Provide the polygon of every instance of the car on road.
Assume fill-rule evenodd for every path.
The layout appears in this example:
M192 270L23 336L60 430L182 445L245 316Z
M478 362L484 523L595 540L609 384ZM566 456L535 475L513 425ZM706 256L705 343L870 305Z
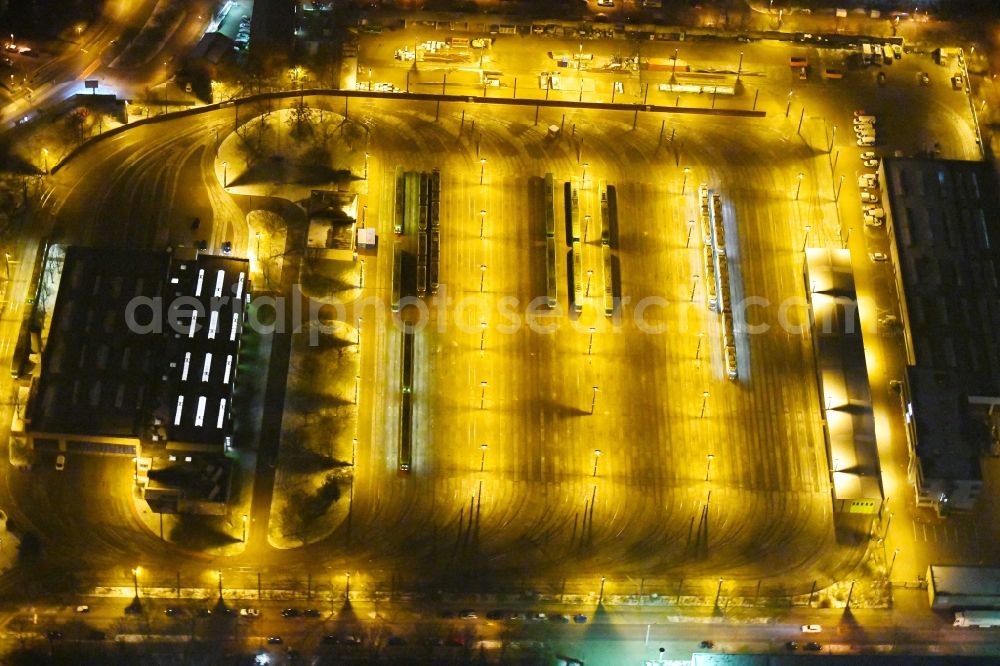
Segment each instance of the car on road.
M860 193L860 197L862 202L867 203L876 204L880 202L880 198L877 193L862 190Z
M879 85L885 85L886 81L887 81L887 77L884 71L879 71L876 78Z
M245 617L260 617L260 611L255 608L240 608L240 616Z
M267 638L267 643L273 645L279 645L283 643L282 637L278 636L271 636Z
M466 620L470 620L479 619L477 614L474 610L466 609L459 612L459 618Z
M861 161L873 159L877 159L877 154L873 151L864 151L860 153L860 157Z
M292 608L286 608L281 611L282 617L287 618L294 618L298 617L302 614L298 609Z
M406 640L402 637L395 635L391 635L387 641L388 645L393 646L401 646L406 645Z
M601 7L614 7L614 0L597 0L597 5Z
M888 260L888 256L882 252L870 252L869 256L872 262L884 262Z
M868 159L863 161L863 166L871 168L877 168L879 165L879 161L876 157L872 159Z
M878 206L874 205L864 205L863 208L864 213L873 217L881 219L885 217L884 209Z
M316 618L321 617L321 613L318 609L306 609L303 613L304 617Z
M75 610L76 613L87 613L91 610L90 609L88 605L78 605Z
M177 607L169 607L164 610L164 614L169 617L173 617L181 614L182 610Z
M714 641L710 640L704 640L700 642L699 646L704 649L713 649L714 647Z
M856 145L860 147L870 147L876 145L876 140L875 136L871 135L857 136Z
M863 217L865 225L871 227L878 227L882 226L883 222L880 218L874 217L870 215L865 214Z
M797 650L799 645L796 641L789 641L785 643L785 648L792 651Z
M534 612L529 614L529 620L535 622L541 622L546 620L546 613L542 612Z
M858 186L862 188L870 188L878 186L878 182L876 174L867 174L861 174L858 179Z
M551 614L548 618L550 622L556 623L560 623L565 624L570 622L569 618L562 614Z
M504 610L491 610L486 613L486 618L490 620L502 620L506 618L509 612Z
M60 454L56 456L55 465L55 471L63 471L65 468L66 458L64 454Z
M818 642L812 641L805 644L805 649L811 651L818 651L822 649L822 647Z
M930 78L928 72L920 72L919 75L920 84L925 86L930 84Z
M574 623L581 624L586 623L588 619L586 615L582 614L574 614L573 619Z
M964 86L964 79L962 73L955 73L951 80L953 89L956 90L961 90Z
M63 638L63 632L56 630L52 630L47 632L47 637L51 640L59 639Z
M822 627L817 624L807 624L801 626L801 631L804 633L818 633L822 631Z

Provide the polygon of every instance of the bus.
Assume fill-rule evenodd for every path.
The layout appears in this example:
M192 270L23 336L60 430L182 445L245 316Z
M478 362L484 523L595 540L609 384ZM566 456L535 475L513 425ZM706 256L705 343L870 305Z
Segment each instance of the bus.
M401 285L402 273L402 251L401 242L397 240L393 246L393 265L391 307L392 312L398 312L400 308Z

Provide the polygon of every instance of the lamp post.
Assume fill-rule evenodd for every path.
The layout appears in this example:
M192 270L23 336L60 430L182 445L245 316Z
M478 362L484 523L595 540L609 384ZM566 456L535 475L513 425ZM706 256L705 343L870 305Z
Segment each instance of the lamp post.
M724 579L721 576L718 580L718 584L716 598L715 596L714 606L718 608L721 591Z
M222 165L224 169L224 177L223 179L224 183L223 187L226 188L228 187L228 161L223 161Z
M676 66L678 55L679 50L675 48L672 60L671 81L675 80L675 74Z
M360 261L360 269L359 288L364 288L364 276L365 260L363 257Z
M894 513L890 513L886 523L886 525L885 529L883 533L883 539L887 536L889 528L891 524L892 517L894 516Z
M360 375L356 375L355 380L354 404L358 404L359 398Z
M707 454L707 464L705 480L707 482L709 482L711 465L714 458L714 454Z
M811 226L806 224L805 228L805 232L802 250L805 253L807 245L810 231L811 231Z
M142 568L136 565L131 571L133 575L134 595L137 599L139 597L138 576Z
M484 157L480 159L481 169L480 181L480 185L483 185L484 179L484 177L485 165L487 161L485 157Z
M484 409L485 397L485 393L487 385L487 381L480 381L481 391L481 400L480 409Z
M46 175L49 175L48 156L48 148L42 148L43 157L44 161L44 170Z
M582 183L582 187L586 188L586 172L589 165L589 163L583 163L582 166L582 177L581 179Z
M704 391L702 395L703 399L699 418L703 418L705 414L707 405L707 400L709 396L709 391Z
M345 577L346 581L345 586L345 599L349 600L350 588L350 584L351 572L345 572Z
M242 542L245 543L247 539L247 529L248 517L245 513L242 517Z
M741 75L742 65L744 54L742 50L739 55L739 60L737 76L735 82L737 86L740 81Z
M700 359L700 352L704 335L703 331L698 333L698 341L696 349L696 354L695 359L696 361Z
M895 561L897 556L900 551L900 548L895 548L892 559L887 574L887 578L891 578L892 573Z
M596 477L598 469L598 464L601 454L601 450L595 448L594 453L594 461L592 477Z
M362 228L364 228L366 224L366 222L367 204L363 206L362 211L362 225L361 223Z
M592 402L590 410L590 414L594 414L596 402L597 395L599 391L599 386L593 386L592 389L593 391Z
M223 597L223 576L221 570L217 570L218 582L218 590L220 601Z
M598 606L602 605L604 589L606 578L602 575L601 580L600 589L598 602Z
M484 321L480 323L481 329L481 337L480 348L481 356L484 352L485 334L487 326L487 323Z
M797 175L798 180L795 193L794 200L797 201L800 193L802 181L804 177L804 173L799 171L798 177Z
M835 196L835 202L839 202L839 197L843 183L845 179L845 175L843 173L840 177L838 185Z
M589 338L588 348L587 355L589 356L591 355L594 335L596 328L594 327L590 327L589 330L590 337Z
M364 158L364 180L368 181L368 167L369 153L365 151Z
M587 274L587 283L585 293L585 297L589 297L589 293L591 285L593 270L588 270L586 274Z
M485 274L487 267L485 264L480 265L481 275L480 289L480 293L483 293L484 288L484 284Z
M789 115L790 111L791 99L793 94L793 90L788 93L785 116L787 118Z
M689 249L695 223L694 220L690 220L688 224L688 231L686 243L685 247Z
M484 471L486 451L488 447L487 443L483 443L480 447L481 451L481 457L480 472Z
M853 579L852 578L848 596L846 600L845 607L845 611L849 609L854 587L857 580Z
M683 196L686 191L686 183L690 169L690 168L685 167L683 170L682 195Z
M588 238L589 226L591 219L591 215L584 215L584 223L583 242L586 243Z
M693 276L693 282L690 297L690 302L694 301L695 294L699 277L698 273Z
M480 239L482 240L484 237L484 229L486 213L486 210L481 210L480 213L481 220L480 231Z

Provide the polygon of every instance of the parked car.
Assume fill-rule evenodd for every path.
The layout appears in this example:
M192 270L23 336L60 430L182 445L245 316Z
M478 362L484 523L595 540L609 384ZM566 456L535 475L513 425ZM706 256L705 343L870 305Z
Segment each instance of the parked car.
M870 215L873 217L881 219L885 217L884 209L878 206L874 205L865 205L863 208L865 214Z
M785 648L789 650L797 650L799 644L795 641L789 641L785 643Z
M928 72L920 72L919 74L920 84L925 86L930 84L930 78Z
M856 145L860 147L870 147L876 145L876 140L875 136L871 135L866 135L862 136L859 136L856 141Z
M586 615L582 614L574 614L573 619L574 623L581 624L586 623L588 619Z
M255 608L240 608L240 615L243 617L260 617L260 611Z
M47 636L50 640L63 639L63 632L56 630L52 630L47 632Z
M873 174L869 174L861 174L858 179L858 186L862 188L866 188L877 187L878 183L877 176Z
M873 151L864 151L860 153L860 157L861 161L873 159L877 159L877 154Z
M700 647L704 649L713 649L714 647L714 641L710 640L704 640L700 642Z
M529 615L529 619L534 622L543 622L546 618L546 613L542 612L534 612Z
M812 651L818 651L822 649L822 647L818 642L812 641L805 644L805 649Z
M273 645L279 645L283 643L282 637L278 636L271 636L267 638L267 643Z
M286 608L281 611L282 617L289 618L293 618L298 617L302 614L298 609L292 608Z
M304 617L316 618L321 617L321 613L318 609L306 609L303 613Z
M865 214L863 218L865 226L873 227L877 227L882 226L883 222L882 219L874 217L870 215Z
M801 626L801 631L804 633L818 633L822 631L822 627L817 624L807 624Z
M888 260L888 256L882 252L870 252L869 255L870 259L874 262L884 262Z
M75 612L80 613L88 613L90 610L88 605L78 605L75 610Z
M550 622L566 624L564 623L569 623L569 618L562 614L551 614L548 618Z
M65 468L66 458L64 454L60 454L56 456L55 465L55 471L63 471Z
M177 607L169 607L164 610L164 614L169 617L173 617L178 615L182 613L181 609Z
M466 609L459 612L459 618L466 620L474 620L479 618L477 614L474 610Z
M861 191L860 196L862 202L867 203L876 204L880 202L880 198L878 194L867 191Z
M502 620L506 618L508 611L500 610L491 610L486 613L486 618L490 620Z
M872 159L868 159L863 161L863 166L871 168L877 168L879 165L879 161L876 157Z

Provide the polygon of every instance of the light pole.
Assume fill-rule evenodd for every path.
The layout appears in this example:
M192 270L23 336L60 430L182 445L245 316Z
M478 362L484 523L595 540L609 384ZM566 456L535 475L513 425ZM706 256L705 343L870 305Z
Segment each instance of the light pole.
M226 188L228 187L228 161L223 161L222 165L224 169L224 177L223 179L224 183L223 187Z
M707 456L707 464L705 480L707 482L709 482L711 465L715 455L709 454Z
M133 575L134 595L137 599L139 597L138 576L142 568L136 565L131 571Z
M594 449L594 461L592 477L596 477L598 469L598 463L602 452L598 449Z
M718 608L721 591L723 583L723 579L721 576L718 580L717 593L715 599L714 606Z
M223 576L221 570L217 570L218 582L218 590L220 601L222 600L223 596Z
M797 176L798 180L795 193L794 200L797 201L800 193L802 181L804 177L804 173L800 172Z
M686 248L689 248L695 224L694 220L690 220L688 224L688 231L686 243Z
M487 324L484 320L480 325L481 327L481 336L480 349L481 355L484 354L485 332L486 332Z
M488 447L487 443L483 443L480 447L481 451L481 457L480 472L484 471L486 451Z
M242 536L242 542L245 543L247 538L247 529L248 517L245 513L242 517L242 529L243 527Z
M361 335L362 331L362 326L363 318L358 316L357 321L357 345L359 349L360 354Z
M350 572L345 572L345 577L346 581L345 586L345 599L349 600L350 588L350 579L351 575Z
M484 177L485 165L487 161L485 157L484 157L480 159L481 169L480 181L480 185L483 185L484 179Z
M895 548L892 559L887 574L887 578L891 578L892 573L895 561L897 556L900 551L900 548Z
M362 211L362 223L361 225L363 229L366 225L366 221L367 205L364 205Z
M686 192L686 183L690 169L690 168L685 167L683 170L682 195L683 197Z
M592 402L590 410L590 415L594 414L596 402L597 395L599 391L599 386L593 386L592 389L593 391Z
M583 163L582 166L582 187L585 188L586 186L586 172L589 165L589 163Z
M591 219L591 215L586 215L584 218L584 225L583 242L586 243L587 241L589 226Z
M599 595L598 606L602 606L603 598L604 588L606 579L603 575L601 578L600 590Z
M848 596L846 600L845 607L845 611L849 609L854 587L857 580L853 579L852 578Z
M360 261L360 269L359 288L364 288L364 276L365 260L363 257Z
M360 375L356 375L355 380L354 404L358 404L359 398Z
M894 515L893 513L889 513L889 519L888 517L885 529L883 533L883 539L887 536L889 528L890 527L892 518Z
M596 328L594 327L590 327L589 330L590 337L589 338L588 348L587 355L589 356L591 355L594 335Z
M675 74L676 66L678 55L679 50L675 48L672 60L671 81L672 83L675 78Z
M839 202L839 197L843 183L845 179L845 175L843 173L840 177L838 185L835 196L835 202Z
M587 274L587 282L585 294L585 297L589 297L589 294L593 272L593 270L588 270L586 274Z
M49 175L48 156L48 148L42 148L44 163L44 170L46 175Z
M832 124L832 128L830 146L828 152L832 151L834 145L837 126Z
M365 151L364 158L364 180L368 181L368 167L369 153Z
M481 391L481 400L480 409L484 409L485 399L485 393L487 385L487 381L480 381Z
M484 284L485 274L487 267L485 264L480 265L481 275L480 289L480 293L483 293L484 288Z
M486 210L481 210L480 213L481 218L480 235L480 240L484 239L484 229L486 213Z
M742 65L744 54L742 50L739 55L739 60L737 76L735 82L737 86L740 81L741 75Z
M696 361L700 359L700 352L702 344L704 333L699 331L698 337L698 341L696 349L696 354L695 359Z
M702 395L703 399L699 418L703 418L705 414L707 405L707 400L709 396L709 391L704 391Z
M690 302L694 301L695 294L699 277L698 273L693 276L693 282L690 297Z
M793 91L789 91L787 101L785 116L786 118L789 116L790 110L791 100L793 93Z
M810 231L811 231L811 226L806 224L805 229L805 233L802 250L805 253L807 245Z

